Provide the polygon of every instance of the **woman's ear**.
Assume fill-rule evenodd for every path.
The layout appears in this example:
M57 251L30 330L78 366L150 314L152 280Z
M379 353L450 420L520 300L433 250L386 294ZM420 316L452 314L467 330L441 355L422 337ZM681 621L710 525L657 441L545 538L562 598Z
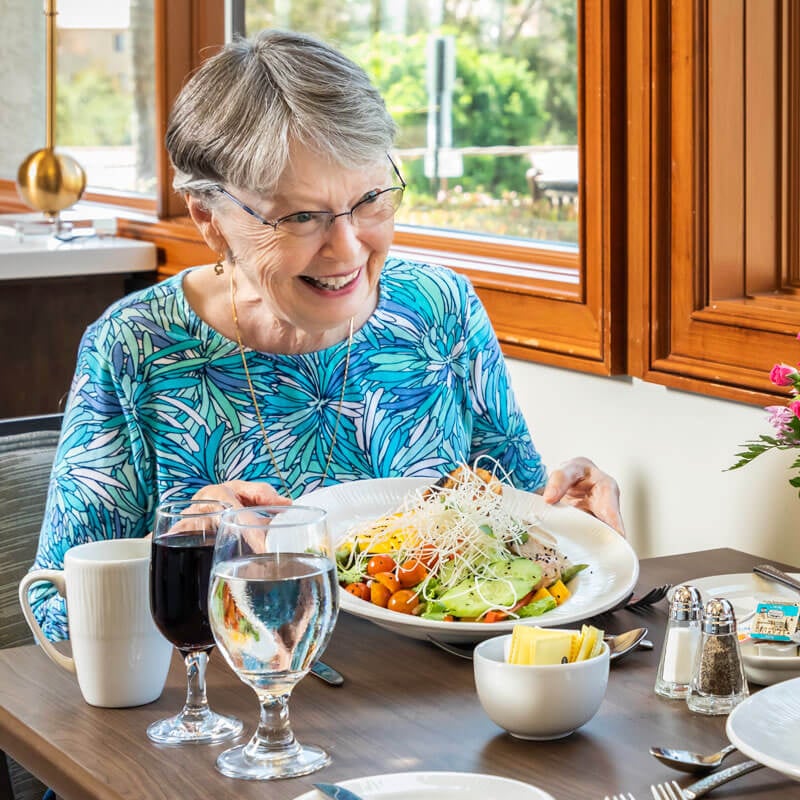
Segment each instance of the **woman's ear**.
M224 237L218 227L213 211L204 203L202 199L187 193L184 198L190 215L209 248L218 253L227 251L227 245Z

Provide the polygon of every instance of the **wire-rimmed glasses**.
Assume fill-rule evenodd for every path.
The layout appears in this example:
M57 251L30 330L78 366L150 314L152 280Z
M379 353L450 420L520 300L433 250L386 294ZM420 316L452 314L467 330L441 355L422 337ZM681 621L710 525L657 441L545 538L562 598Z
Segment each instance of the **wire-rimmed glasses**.
M211 627L220 651L239 678L256 692L261 709L257 730L249 742L222 752L216 760L217 769L226 776L254 780L265 780L305 775L324 767L331 759L320 747L298 743L289 724L288 701L294 686L305 676L328 642L339 609L335 562L324 509L296 506L234 508L224 513L215 547L209 603Z
M393 217L401 204L406 184L393 160L387 155L395 173L402 185L369 192L348 211L337 213L316 210L300 211L269 221L218 183L214 188L262 224L280 232L296 237L307 237L323 234L329 230L338 217L349 217L351 224L357 229L373 227Z
M150 600L153 619L164 637L178 649L185 661L187 673L187 696L183 709L175 716L159 720L148 727L147 734L151 740L160 744L200 744L220 742L238 735L243 728L242 721L213 712L207 703L205 675L208 658L215 645L209 622L208 595L214 545L221 514L230 505L212 500L164 502L156 509L153 534L150 579Z

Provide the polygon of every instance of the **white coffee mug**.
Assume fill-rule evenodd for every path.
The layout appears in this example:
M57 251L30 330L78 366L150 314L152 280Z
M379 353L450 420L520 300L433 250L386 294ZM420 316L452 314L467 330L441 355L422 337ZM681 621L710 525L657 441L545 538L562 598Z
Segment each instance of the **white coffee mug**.
M151 617L149 595L149 573L151 542L146 539L114 539L86 543L70 548L65 554L63 570L37 570L29 572L20 583L19 598L28 625L48 656L58 665L75 674L83 697L89 705L112 708L136 706L155 701L163 691L173 648L157 629ZM28 589L32 584L43 581L52 583L66 600L72 658L61 653L46 639L32 612L28 597Z

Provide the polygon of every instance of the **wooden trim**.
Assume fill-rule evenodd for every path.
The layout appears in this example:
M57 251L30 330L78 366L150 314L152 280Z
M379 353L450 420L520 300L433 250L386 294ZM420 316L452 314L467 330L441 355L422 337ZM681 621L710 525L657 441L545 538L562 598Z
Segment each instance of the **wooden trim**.
M156 207L159 219L182 216L186 211L183 199L172 190L172 172L167 154L163 145L170 109L187 78L202 61L217 52L225 40L224 4L218 0L155 0L156 74L156 124L158 140L156 172L158 190Z
M785 230L788 209L800 201L800 182L787 171L787 153L798 152L791 134L799 131L797 109L789 104L786 82L796 81L787 66L792 44L800 44L796 21L789 21L785 2L741 0L672 0L668 7L658 0L629 4L628 93L630 114L629 191L639 192L643 202L628 204L630 264L639 259L649 267L636 275L632 267L629 300L631 315L629 372L643 379L691 391L758 404L784 399L787 394L768 382L769 368L777 361L797 362L800 353L795 336L800 326L800 295L786 278L793 239ZM669 60L660 54L661 41L669 46Z

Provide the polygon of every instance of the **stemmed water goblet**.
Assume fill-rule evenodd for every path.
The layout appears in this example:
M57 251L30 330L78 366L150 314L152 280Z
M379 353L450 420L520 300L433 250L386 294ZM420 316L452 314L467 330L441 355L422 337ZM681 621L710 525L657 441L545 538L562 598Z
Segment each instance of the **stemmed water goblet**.
M208 616L208 596L214 544L222 512L229 508L228 504L210 500L169 502L158 506L155 513L150 574L151 613L159 630L179 651L184 659L187 671L187 696L183 709L175 716L159 720L148 727L147 736L158 744L211 743L223 741L239 734L243 726L240 720L218 714L210 709L207 701L205 677L207 663L214 644Z
M298 743L289 724L288 703L292 691L324 650L334 626L338 610L338 600L335 561L324 510L300 506L264 506L224 511L215 547L209 605L211 627L219 649L240 679L254 690L260 703L260 719L255 733L248 743L224 751L215 762L218 770L228 777L259 780L294 777L311 773L330 763L329 755L319 747Z

